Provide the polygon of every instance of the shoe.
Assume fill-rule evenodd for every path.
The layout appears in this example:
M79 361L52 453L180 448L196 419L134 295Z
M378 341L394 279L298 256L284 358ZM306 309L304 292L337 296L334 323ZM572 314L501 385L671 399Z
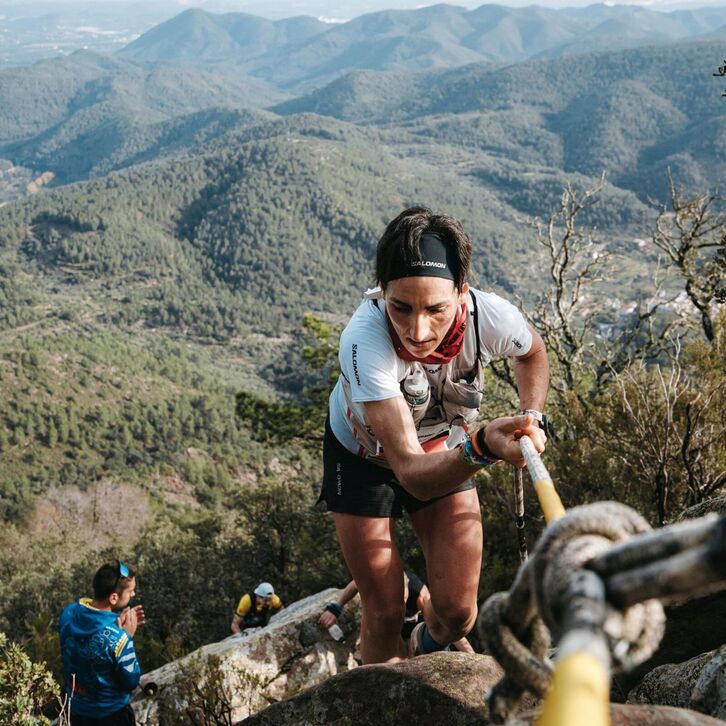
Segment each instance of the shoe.
M409 659L417 656L423 654L423 649L421 644L421 640L423 632L424 622L420 622L412 630L409 640Z
M409 658L427 654L429 653L424 650L422 642L423 630L425 626L425 622L420 622L413 628L409 641ZM446 652L451 650L451 645L447 645L434 652Z

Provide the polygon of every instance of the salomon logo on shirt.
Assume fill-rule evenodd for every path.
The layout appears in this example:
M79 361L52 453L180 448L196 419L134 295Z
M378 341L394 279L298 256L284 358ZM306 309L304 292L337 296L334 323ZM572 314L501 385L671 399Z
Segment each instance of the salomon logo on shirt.
M357 357L357 344L352 344L352 362L354 375L358 386L361 386L361 382L358 370Z

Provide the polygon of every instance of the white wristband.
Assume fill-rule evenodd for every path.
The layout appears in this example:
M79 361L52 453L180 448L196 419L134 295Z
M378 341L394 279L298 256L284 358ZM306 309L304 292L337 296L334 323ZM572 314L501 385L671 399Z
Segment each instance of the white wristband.
M521 409L520 412L521 415L528 414L532 415L535 420L540 424L542 424L544 420L544 414L538 410L532 409Z

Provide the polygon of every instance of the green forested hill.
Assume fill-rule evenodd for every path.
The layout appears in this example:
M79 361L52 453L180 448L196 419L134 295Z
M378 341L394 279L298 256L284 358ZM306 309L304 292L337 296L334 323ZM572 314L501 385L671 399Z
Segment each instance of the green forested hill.
M310 111L367 126L375 124L395 155L437 156L446 164L466 149L469 164L477 166L476 175L502 178L502 172L523 181L518 164L528 165L527 173L561 179L568 173L596 176L605 171L612 182L641 196L661 196L668 166L691 186L715 185L724 174L723 129L725 109L713 71L721 48L717 43L670 45L667 54L657 47L526 62L503 68L484 63L418 74L356 71L311 94L273 107L278 114L292 115ZM42 63L27 71L33 81L19 94L19 70L0 72L0 93L7 101L0 119L0 157L38 172L53 171L56 184L96 176L137 163L196 149L245 126L263 137L274 115L257 110L237 110L248 103L264 105L271 98L255 93L255 85L228 68L197 70L164 66L148 71L128 62L79 53L55 68ZM53 86L56 75L69 83Z
M512 260L526 257L527 244L514 233L515 216L522 209L544 213L553 200L548 194L513 201L486 154L472 154L463 167L455 149L439 146L439 156L426 157L412 138L406 145L339 121L303 115L234 130L208 144L203 153L136 168L95 181L44 194L0 210L0 229L17 262L24 260L37 264L38 274L71 275L74 283L103 279L114 288L124 289L129 301L122 305L110 297L105 304L112 319L176 326L195 334L228 337L249 326L272 332L282 324L294 328L303 310L349 310L361 289L371 282L370 267L374 245L386 220L408 205L421 203L449 211L463 220L480 250L474 269L491 284L510 287ZM606 230L637 219L644 211L634 196L609 187L593 221ZM552 177L552 191L559 185L564 177Z
M274 116L263 111L211 108L161 121L151 121L147 118L128 119L111 113L106 119L102 110L96 107L82 115L76 114L66 123L41 137L7 147L5 153L21 164L38 170L53 171L56 185L103 175L115 170L150 161L155 162L179 153L192 152L209 141L226 133L231 129L263 123Z
M197 69L183 66L145 69L131 62L83 52L59 60L39 62L32 67L0 71L0 156L39 171L53 170L59 181L72 181L158 155L169 147L179 148L204 137L215 126L228 124L231 109L259 108L281 99L284 95L234 68ZM206 114L180 118L212 108L222 111L215 120Z
M551 60L525 61L502 68L486 64L474 64L437 72L397 74L354 73L314 93L280 104L275 110L292 113L310 111L357 121L374 122L409 120L428 115L493 110L517 105L534 107L548 113L559 113L567 110L580 98L592 98L616 91L619 84L635 80L683 113L693 109L693 114L716 114L722 105L714 91L712 73L717 70L719 51L718 43L671 44L666 52L657 46L623 51L601 52Z
M248 78L235 66L216 66L201 70L180 65L146 69L130 61L79 50L69 56L37 63L29 67L0 70L0 143L5 144L26 140L67 121L73 114L88 110L99 104L105 104L106 114L152 120L160 120L212 106L262 107L281 94L262 82Z
M355 72L307 96L281 104L273 109L282 114L310 111L360 123L377 124L394 136L401 128L421 138L422 143L443 142L466 149L476 148L511 160L590 175L606 171L613 182L643 197L662 194L666 168L671 167L685 182L695 186L716 185L726 169L721 129L726 118L726 107L712 76L714 58L719 58L719 44L703 43L669 46L667 54L657 47L570 57L546 61L528 61L503 68L481 63L451 70L418 74Z
M153 28L121 50L119 56L143 62L163 62L184 61L198 63L225 61L237 63L276 48L303 41L328 29L327 24L312 17L301 16L274 21L244 13L212 14L197 8L192 8Z

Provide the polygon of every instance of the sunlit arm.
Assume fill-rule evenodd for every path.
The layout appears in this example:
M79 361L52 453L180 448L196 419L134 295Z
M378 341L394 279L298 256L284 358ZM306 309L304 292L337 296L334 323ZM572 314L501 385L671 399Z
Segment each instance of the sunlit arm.
M532 344L528 354L514 359L513 368L519 396L520 409L534 409L541 412L544 410L549 384L549 365L547 353L544 343L540 335L529 325L532 336ZM544 432L540 430L535 436L544 446L546 439Z
M460 460L458 449L429 453L425 453L418 441L412 416L402 396L364 404L368 420L399 483L416 498L424 500L447 494L471 477L478 469ZM503 459L517 466L524 466L517 438L523 433L536 437L539 429L530 415L497 419L488 424L486 430L486 442L491 451Z
M528 354L514 359L513 367L518 390L521 409L534 409L543 412L549 384L549 366L547 353L542 337L529 325L532 336L532 344Z

